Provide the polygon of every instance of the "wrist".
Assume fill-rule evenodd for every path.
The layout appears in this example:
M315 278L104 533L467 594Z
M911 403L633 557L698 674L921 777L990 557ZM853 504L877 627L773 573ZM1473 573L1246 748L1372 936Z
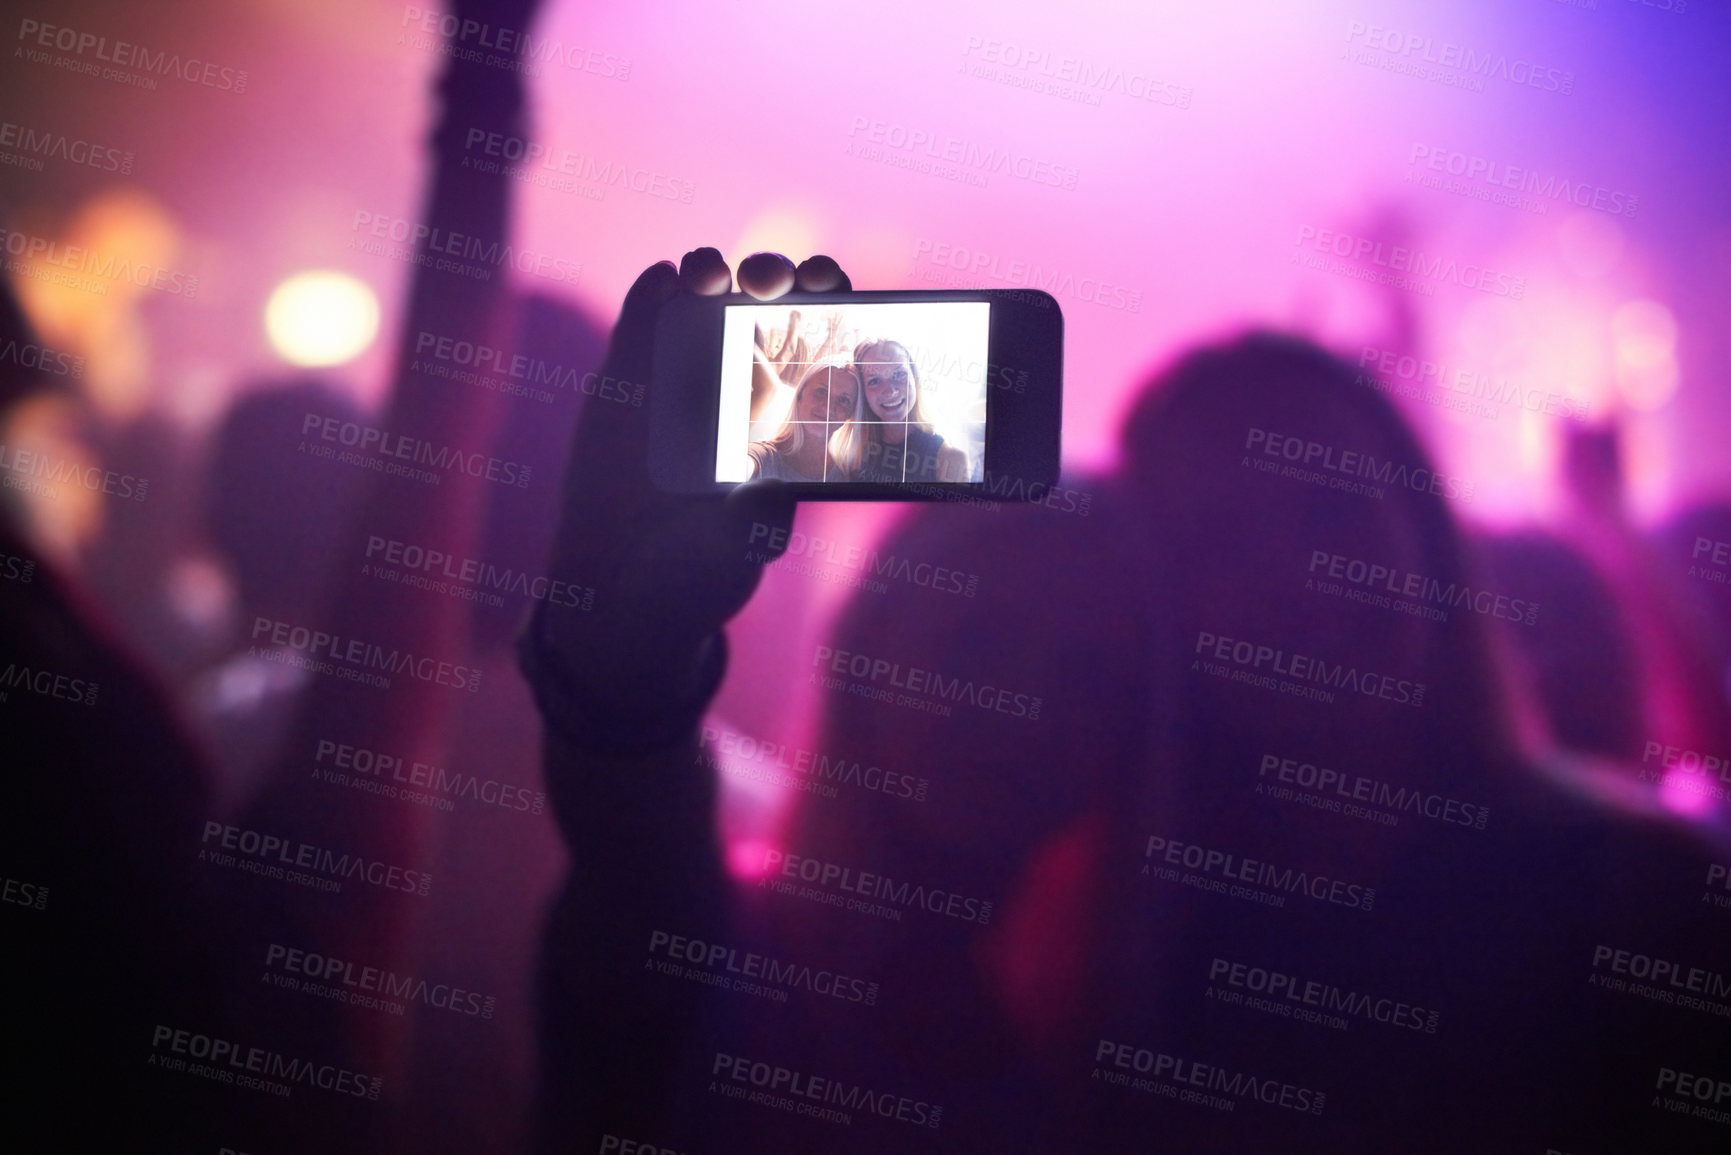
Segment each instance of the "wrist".
M619 753L647 752L679 744L694 733L725 673L727 657L726 637L718 628L681 653L665 655L654 663L654 676L626 678L623 670L609 670L605 661L585 657L553 632L546 603L539 603L517 641L517 657L546 725L575 747L598 752Z

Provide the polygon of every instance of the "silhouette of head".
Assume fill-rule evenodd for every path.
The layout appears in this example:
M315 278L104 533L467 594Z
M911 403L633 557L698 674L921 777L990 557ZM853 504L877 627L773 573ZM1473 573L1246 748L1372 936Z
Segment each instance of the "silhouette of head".
M299 379L249 386L223 419L211 439L203 498L205 525L212 545L231 566L242 605L248 611L267 611L287 617L315 612L324 603L343 533L366 477L360 470L301 451L300 431L306 414L315 413L357 423L366 420L363 411L347 392L315 379Z

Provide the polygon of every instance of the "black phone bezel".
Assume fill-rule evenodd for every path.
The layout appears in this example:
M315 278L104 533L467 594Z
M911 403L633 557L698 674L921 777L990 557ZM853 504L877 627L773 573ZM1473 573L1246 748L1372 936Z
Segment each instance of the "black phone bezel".
M928 302L986 302L991 305L988 322L988 375L984 476L981 482L787 482L788 491L800 501L952 501L971 498L1010 501L1040 499L1058 479L1062 408L1063 316L1056 300L1044 292L1009 288L791 293L766 302L743 292L706 297L686 293L669 302L657 316L651 386L650 477L662 491L692 494L729 492L738 484L713 479L720 403L720 368L725 309L730 306L780 306Z

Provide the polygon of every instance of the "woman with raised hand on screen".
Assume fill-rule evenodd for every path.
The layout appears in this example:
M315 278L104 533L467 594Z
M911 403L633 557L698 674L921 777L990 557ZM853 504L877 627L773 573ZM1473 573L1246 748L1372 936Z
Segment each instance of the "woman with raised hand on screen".
M798 380L791 408L779 431L768 440L751 443L746 450L753 463L752 478L791 481L818 481L838 479L828 448L831 435L843 422L855 418L859 405L860 385L854 370L846 359L835 358L810 364Z
M852 480L868 482L965 482L970 474L966 452L951 446L933 430L918 372L906 347L893 339L862 342L854 351L854 367L861 383L864 402L857 418L846 423L836 438L835 459Z

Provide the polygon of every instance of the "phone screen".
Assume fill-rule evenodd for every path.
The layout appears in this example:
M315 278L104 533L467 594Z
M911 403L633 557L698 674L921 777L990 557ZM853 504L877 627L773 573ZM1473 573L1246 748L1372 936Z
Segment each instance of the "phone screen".
M790 482L979 483L984 478L991 303L982 301L727 306L724 316L714 477L720 483L771 477Z

